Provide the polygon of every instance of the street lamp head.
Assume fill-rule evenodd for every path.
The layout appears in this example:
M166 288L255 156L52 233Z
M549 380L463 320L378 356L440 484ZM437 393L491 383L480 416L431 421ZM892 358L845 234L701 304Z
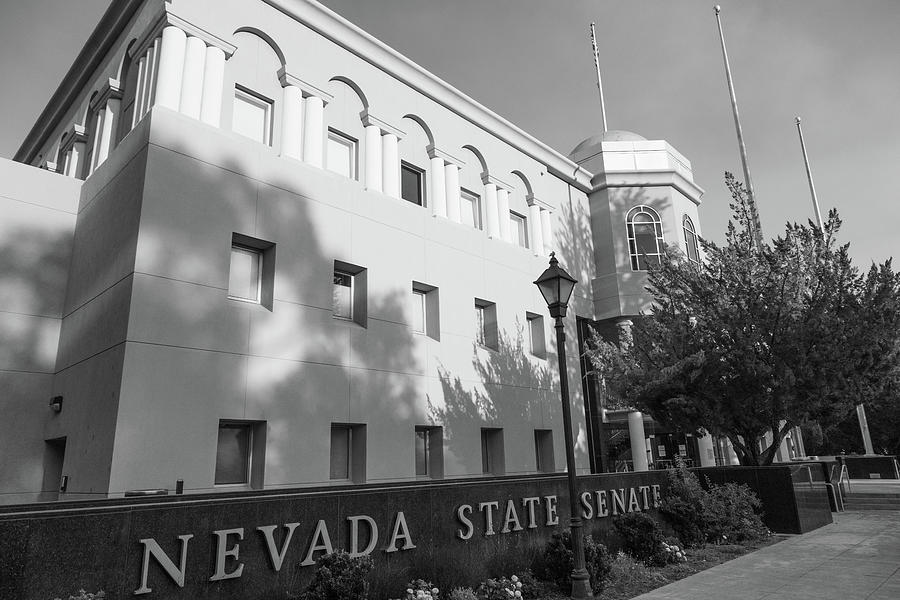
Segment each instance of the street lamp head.
M560 267L554 253L551 253L549 266L534 283L539 289L548 306L552 318L561 318L565 317L568 303L575 286L578 281Z

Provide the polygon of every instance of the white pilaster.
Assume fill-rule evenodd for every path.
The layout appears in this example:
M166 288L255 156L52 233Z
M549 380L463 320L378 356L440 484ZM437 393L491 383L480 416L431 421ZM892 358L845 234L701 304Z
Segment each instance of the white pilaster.
M101 109L97 109L94 120L94 128L90 135L91 153L90 163L87 165L88 169L85 175L88 176L93 173L100 163L98 159L100 155L99 149L101 145L101 139L104 126L105 114L105 110Z
M383 191L382 139L380 126L370 124L365 127L365 185L367 189L379 192Z
M186 41L179 109L185 115L196 119L200 118L201 111L206 53L206 43L198 37L190 36Z
M147 54L139 59L137 67L138 71L135 94L134 109L132 115L131 129L135 127L145 113L145 98L144 91L148 74L147 63Z
M382 149L383 172L382 183L384 193L391 197L400 199L400 168L398 140L397 134L389 133L385 133L382 137L383 151Z
M509 191L500 187L497 191L497 196L499 223L500 236L505 242L512 242L511 235L510 226Z
M649 467L647 458L646 441L643 420L643 414L639 411L633 411L628 414L628 424L633 466L634 472L643 471L648 471Z
M529 206L529 215L528 222L531 238L531 246L533 253L537 256L544 256L546 253L544 248L543 235L543 230L541 222L540 207L536 202Z
M97 146L94 151L95 163L95 168L102 164L108 157L110 152L114 146L114 137L117 130L118 120L121 108L121 100L116 98L109 98L105 105L100 111L102 118L98 118L99 132L99 138L97 142Z
M492 238L498 238L500 235L497 199L497 185L488 181L484 186L485 206L487 230L488 236Z
M178 111L180 107L180 100L184 67L187 38L186 33L177 27L169 25L163 29L156 89L156 104Z
M447 218L447 203L445 173L444 161L440 156L436 156L431 159L431 169L430 178L431 186L430 193L434 216Z
M708 432L704 436L697 438L699 458L701 467L716 466L715 461L715 456L713 446L713 438Z
M316 96L308 96L305 100L305 125L303 133L304 146L303 151L304 160L310 165L323 168L324 122L324 100Z
M445 168L446 199L447 205L447 218L457 223L461 222L460 209L460 201L459 165L451 163L446 163Z
M551 212L545 208L541 208L540 213L540 218L543 246L544 246L545 254L549 254L549 252L556 250L552 233L551 222Z
M83 142L75 142L66 154L66 156L63 173L67 176L75 178L79 177L82 159L84 159L86 148L86 143L82 141Z
M294 85L286 85L283 89L282 124L281 139L281 155L299 160L302 156L302 120L303 104L302 91Z
M207 46L206 51L203 79L202 99L200 115L200 121L216 127L221 126L221 112L223 96L225 63L226 59L224 51L216 46Z

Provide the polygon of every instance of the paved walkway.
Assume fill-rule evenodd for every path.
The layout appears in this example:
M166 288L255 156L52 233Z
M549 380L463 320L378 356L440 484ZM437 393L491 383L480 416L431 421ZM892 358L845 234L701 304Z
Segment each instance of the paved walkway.
M900 600L900 510L894 511L851 511L834 515L834 523L804 535L796 536L642 595L636 600L689 599L702 598L733 600L856 600Z

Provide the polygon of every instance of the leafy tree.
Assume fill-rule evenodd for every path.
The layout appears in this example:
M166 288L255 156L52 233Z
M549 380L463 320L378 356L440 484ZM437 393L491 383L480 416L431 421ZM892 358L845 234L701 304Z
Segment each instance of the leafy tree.
M595 336L587 353L614 396L625 398L660 422L682 429L728 436L743 465L770 465L786 433L793 427L815 420L823 424L840 423L858 402L882 401L900 369L900 279L888 261L862 274L851 263L847 246L836 242L841 222L833 209L821 229L813 225L787 224L784 234L769 243L757 244L753 240L751 209L743 186L726 172L726 182L732 194L733 220L729 222L724 247L701 239L705 259L700 266L684 259L678 252L670 252L649 272L647 289L654 301L651 314L635 318L629 333L617 346ZM773 443L761 451L758 440L771 430Z

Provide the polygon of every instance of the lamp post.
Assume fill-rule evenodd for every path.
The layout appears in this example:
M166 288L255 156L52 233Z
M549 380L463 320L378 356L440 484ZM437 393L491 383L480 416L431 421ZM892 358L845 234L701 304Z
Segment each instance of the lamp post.
M551 253L549 266L535 282L548 306L550 316L555 319L560 380L570 511L570 528L574 560L574 567L570 577L572 581L571 599L585 599L592 598L588 572L585 567L582 521L577 501L575 463L571 413L569 399L565 347L565 336L563 319L566 315L568 302L577 280L560 267L554 253Z

